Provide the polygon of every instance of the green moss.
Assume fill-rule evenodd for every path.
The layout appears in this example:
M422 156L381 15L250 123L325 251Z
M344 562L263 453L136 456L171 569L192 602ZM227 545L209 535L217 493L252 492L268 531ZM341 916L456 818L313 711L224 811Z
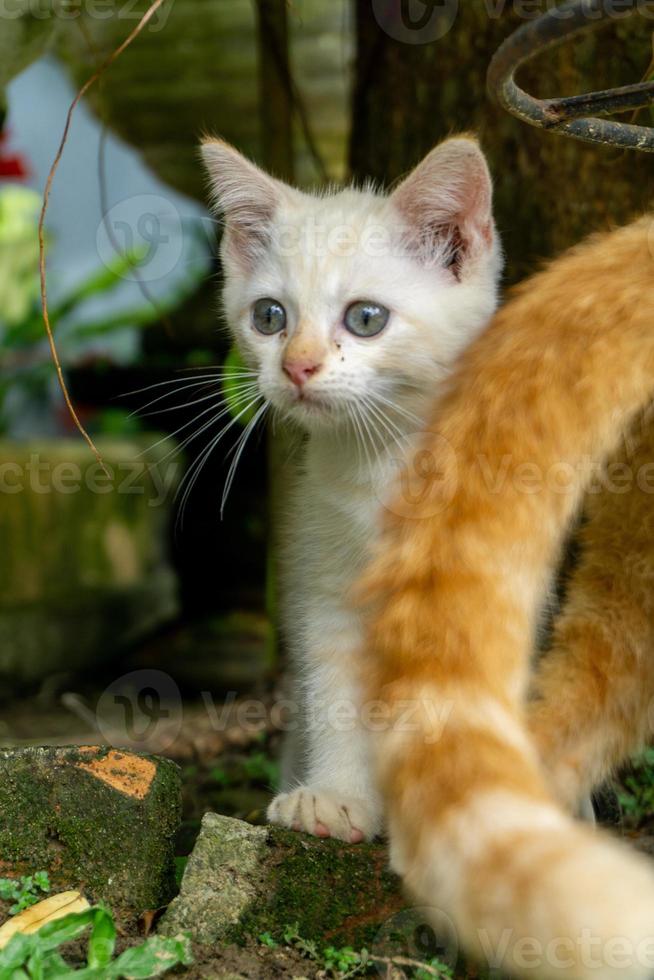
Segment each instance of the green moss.
M240 942L267 931L278 937L289 923L297 923L299 933L309 940L314 939L338 945L349 944L358 948L371 942L383 921L407 905L400 891L399 879L389 870L386 848L375 844L364 844L353 847L337 841L316 841L271 827L269 836L270 864L268 871L272 884L268 901L251 906L229 938Z
M55 884L67 887L80 887L94 899L101 899L115 907L137 910L158 908L171 898L175 890L173 841L181 819L179 769L171 760L155 759L156 774L147 796L142 801L116 790L91 774L76 767L76 762L89 760L89 756L74 748L56 749L37 748L0 753L0 872L15 875L46 868ZM96 758L106 754L108 749L99 752Z

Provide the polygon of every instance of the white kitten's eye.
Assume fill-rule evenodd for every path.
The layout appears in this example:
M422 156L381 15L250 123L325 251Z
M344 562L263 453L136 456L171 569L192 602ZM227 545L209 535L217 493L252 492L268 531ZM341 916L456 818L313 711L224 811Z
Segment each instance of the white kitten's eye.
M252 322L257 331L265 335L272 335L281 332L286 327L286 312L282 304L275 300L270 298L264 298L257 301L252 308Z
M387 308L371 301L359 301L349 306L345 313L344 322L347 329L353 334L360 337L371 337L380 333L386 327L391 313Z

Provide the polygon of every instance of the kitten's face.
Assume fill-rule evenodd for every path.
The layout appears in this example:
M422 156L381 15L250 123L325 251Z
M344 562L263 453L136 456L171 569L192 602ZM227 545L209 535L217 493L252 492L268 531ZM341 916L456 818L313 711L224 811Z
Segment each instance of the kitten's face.
M306 195L268 177L222 142L205 142L204 153L226 226L222 249L225 278L224 303L230 327L247 365L256 370L260 391L276 408L308 429L357 423L354 419L393 414L393 405L405 412L418 410L433 394L455 357L494 312L500 255L492 220L490 180L483 158L474 141L461 139L444 143L389 197L351 189L323 196Z

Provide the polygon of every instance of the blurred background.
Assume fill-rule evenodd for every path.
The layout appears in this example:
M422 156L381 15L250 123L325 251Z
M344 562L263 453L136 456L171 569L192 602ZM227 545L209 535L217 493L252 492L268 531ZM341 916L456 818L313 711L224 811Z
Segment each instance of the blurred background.
M268 452L264 434L247 444L221 521L220 500L243 419L210 451L222 423L214 420L221 367L230 362L230 344L220 317L219 226L209 213L197 146L202 133L219 134L279 176L305 187L371 177L386 187L412 167L437 141L454 132L475 130L488 153L496 182L496 211L507 255L507 287L572 242L648 208L653 192L650 157L577 143L528 128L491 104L484 85L489 60L504 38L548 3L402 0L165 0L141 34L91 89L75 112L45 221L49 306L66 380L77 409L103 456L108 478L78 435L64 404L45 339L39 295L37 223L46 179L60 142L69 105L79 87L135 27L148 4L137 0L4 0L0 16L0 745L106 741L173 756L185 766L189 840L205 808L257 819L275 778L276 696L282 656L276 636L272 516L288 459ZM531 63L522 80L529 91L545 97L627 84L652 75L652 20L645 11Z

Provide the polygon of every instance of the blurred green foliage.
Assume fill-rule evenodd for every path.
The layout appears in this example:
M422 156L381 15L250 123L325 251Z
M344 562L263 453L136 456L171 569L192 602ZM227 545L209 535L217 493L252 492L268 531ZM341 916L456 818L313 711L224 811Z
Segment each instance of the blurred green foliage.
M0 376L0 434L10 429L9 394L18 387L29 401L44 404L48 402L54 371L54 365L45 332L40 296L38 217L41 205L40 194L15 184L0 189L0 347L3 351ZM87 320L80 318L79 311L89 300L110 294L123 284L127 275L137 269L144 255L137 249L123 252L84 279L55 303L49 301L49 315L63 367L71 366L81 358L89 341L129 328L142 329L161 320L163 316L182 302L187 292L179 290L167 299L164 306L145 300L141 305ZM109 433L116 434L118 427L118 413L113 413L107 424ZM127 413L119 413L124 422Z

